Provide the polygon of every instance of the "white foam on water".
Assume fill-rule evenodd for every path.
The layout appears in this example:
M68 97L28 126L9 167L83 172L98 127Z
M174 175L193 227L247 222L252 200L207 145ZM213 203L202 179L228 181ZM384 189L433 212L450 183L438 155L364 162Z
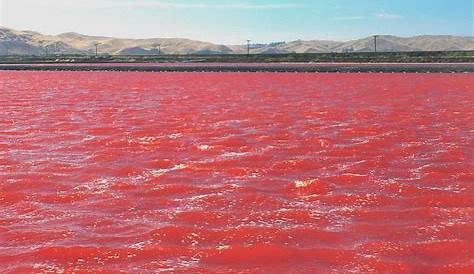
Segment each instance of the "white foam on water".
M299 180L294 181L294 184L296 188L302 188L307 187L313 184L313 183L317 183L319 181L316 179L309 179L311 180L307 180L303 181Z
M208 145L198 145L197 148L202 151L208 151L213 149L215 147Z
M150 170L149 172L154 176L158 177L164 174L168 173L172 171L180 170L184 169L188 167L188 165L184 164L178 164L171 168L165 169L158 169Z
M112 184L114 182L113 179L107 178L101 178L75 187L74 190L87 193L100 194L107 192L109 188Z
M168 135L169 138L173 139L177 139L182 137L184 135L181 133L176 133Z
M230 158L235 157L239 157L244 156L249 154L249 152L227 152L223 154L220 156L222 157Z

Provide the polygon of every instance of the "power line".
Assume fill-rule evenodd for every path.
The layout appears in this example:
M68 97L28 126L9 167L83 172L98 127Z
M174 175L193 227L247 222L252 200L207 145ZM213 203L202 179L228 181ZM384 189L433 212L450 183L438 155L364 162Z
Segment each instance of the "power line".
M161 55L161 44L159 43L155 44L152 46L155 47L155 51L157 52L157 55Z
M95 56L98 57L98 46L101 44L97 42L94 43L95 49Z
M251 55L250 54L250 44L251 40L247 40L247 56Z
M377 39L379 36L380 35L375 35L373 36L374 40L374 52L377 53Z

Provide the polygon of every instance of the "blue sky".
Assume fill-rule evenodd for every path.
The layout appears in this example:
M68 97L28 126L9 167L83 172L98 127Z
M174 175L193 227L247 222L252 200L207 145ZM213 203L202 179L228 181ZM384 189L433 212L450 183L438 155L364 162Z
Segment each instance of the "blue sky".
M93 35L103 35L132 38L163 37L180 37L220 43L239 44L248 39L258 42L322 39L343 40L353 39L375 34L389 34L403 36L427 34L473 35L473 0L291 0L249 0L245 1L231 0L110 0L0 0L0 25L20 29L34 30L49 34L55 34L72 31Z

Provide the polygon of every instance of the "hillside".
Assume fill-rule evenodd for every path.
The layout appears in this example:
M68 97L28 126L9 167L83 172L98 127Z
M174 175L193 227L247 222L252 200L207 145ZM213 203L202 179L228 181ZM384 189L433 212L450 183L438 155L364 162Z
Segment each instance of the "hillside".
M94 44L98 43L99 53L127 55L149 55L158 54L158 45L161 45L161 54L239 54L246 53L247 49L246 45L220 45L206 42L175 38L130 39L96 36L89 36L72 32L58 35L45 35L31 31L19 31L6 28L0 28L0 55L12 54L17 55L71 54L94 54L95 50ZM451 51L474 50L474 37L440 36L420 36L404 38L395 36L383 35L378 38L378 51L389 52L432 51ZM316 40L308 41L301 40L271 44L252 45L251 54L317 53L342 52L373 52L373 37L368 37L346 42Z

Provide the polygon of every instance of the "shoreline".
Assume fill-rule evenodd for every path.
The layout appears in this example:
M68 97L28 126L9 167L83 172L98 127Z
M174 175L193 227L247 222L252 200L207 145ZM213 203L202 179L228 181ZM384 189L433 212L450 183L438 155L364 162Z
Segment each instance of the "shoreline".
M453 73L474 72L474 63L30 63L28 64L0 64L0 70L29 71L126 71L149 72L299 72L314 73L318 72L335 73L339 72L346 73L372 72L393 73Z

